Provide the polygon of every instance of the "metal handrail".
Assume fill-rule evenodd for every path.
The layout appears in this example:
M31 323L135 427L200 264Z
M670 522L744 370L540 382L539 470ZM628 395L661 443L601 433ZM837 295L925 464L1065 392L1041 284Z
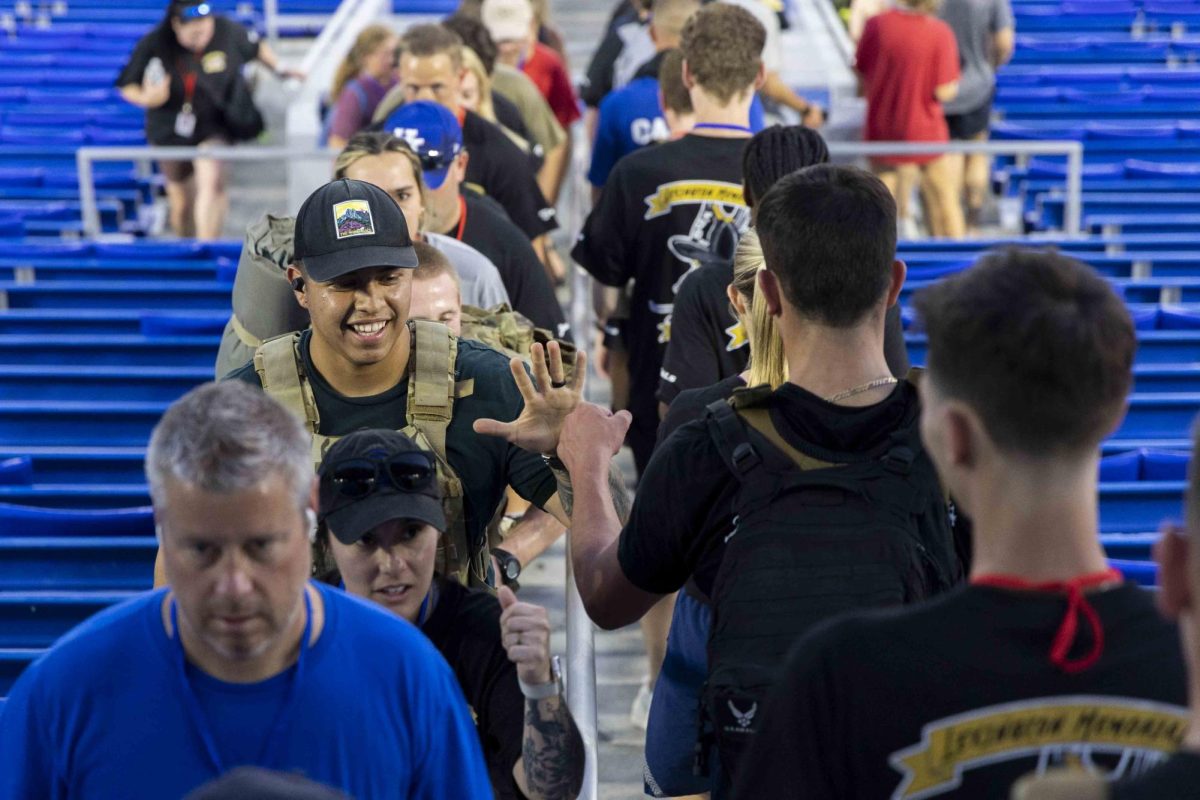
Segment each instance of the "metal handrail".
M96 237L101 231L94 180L93 162L101 161L125 161L144 163L160 160L218 159L224 161L250 161L314 159L327 158L331 164L337 153L326 148L300 147L265 147L248 145L240 147L223 146L217 147L160 147L148 146L126 147L107 147L91 146L79 148L76 155L83 232L85 236Z
M1000 140L976 142L962 141L940 142L854 142L832 141L827 144L831 156L875 156L924 155L949 153L1027 156L1048 155L1067 157L1066 192L1064 214L1064 233L1075 235L1081 234L1082 205L1083 146L1081 142L1068 140Z

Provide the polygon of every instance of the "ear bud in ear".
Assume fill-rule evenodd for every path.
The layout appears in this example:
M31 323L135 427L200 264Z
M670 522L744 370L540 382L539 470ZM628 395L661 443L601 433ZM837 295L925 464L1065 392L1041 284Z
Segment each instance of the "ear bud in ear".
M316 513L310 508L305 508L305 516L308 527L308 536L310 543L315 543L317 536L318 525Z
M299 277L292 280L290 284L294 291L298 292L303 291L304 283L304 279Z

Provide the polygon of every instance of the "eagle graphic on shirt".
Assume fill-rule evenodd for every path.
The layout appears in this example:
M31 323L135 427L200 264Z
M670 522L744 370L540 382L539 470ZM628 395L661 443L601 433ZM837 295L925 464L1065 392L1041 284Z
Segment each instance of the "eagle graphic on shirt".
M719 181L693 180L669 182L658 187L654 193L644 198L647 207L644 216L645 221L660 217L681 205L695 205L697 210L687 233L671 235L667 243L668 251L686 267L671 287L672 298L688 274L706 264L732 262L740 237L750 224L750 210L745 204L741 185ZM672 303L650 302L650 311L664 318L658 323L658 342L663 345L670 340Z

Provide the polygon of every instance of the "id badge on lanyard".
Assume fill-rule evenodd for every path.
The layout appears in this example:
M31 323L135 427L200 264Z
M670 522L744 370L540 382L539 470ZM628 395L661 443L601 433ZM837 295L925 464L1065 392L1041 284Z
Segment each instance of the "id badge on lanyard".
M175 120L174 131L177 136L190 139L194 134L196 126L196 117L193 110L192 102L194 95L197 77L195 71L190 71L184 74L184 103Z

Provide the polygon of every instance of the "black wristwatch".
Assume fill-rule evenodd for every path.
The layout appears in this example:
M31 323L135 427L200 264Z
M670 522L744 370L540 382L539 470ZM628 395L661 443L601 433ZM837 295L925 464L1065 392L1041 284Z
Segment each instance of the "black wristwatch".
M501 548L495 548L490 551L499 566L500 573L498 577L501 583L515 591L519 588L518 579L521 573L521 563L513 554Z

